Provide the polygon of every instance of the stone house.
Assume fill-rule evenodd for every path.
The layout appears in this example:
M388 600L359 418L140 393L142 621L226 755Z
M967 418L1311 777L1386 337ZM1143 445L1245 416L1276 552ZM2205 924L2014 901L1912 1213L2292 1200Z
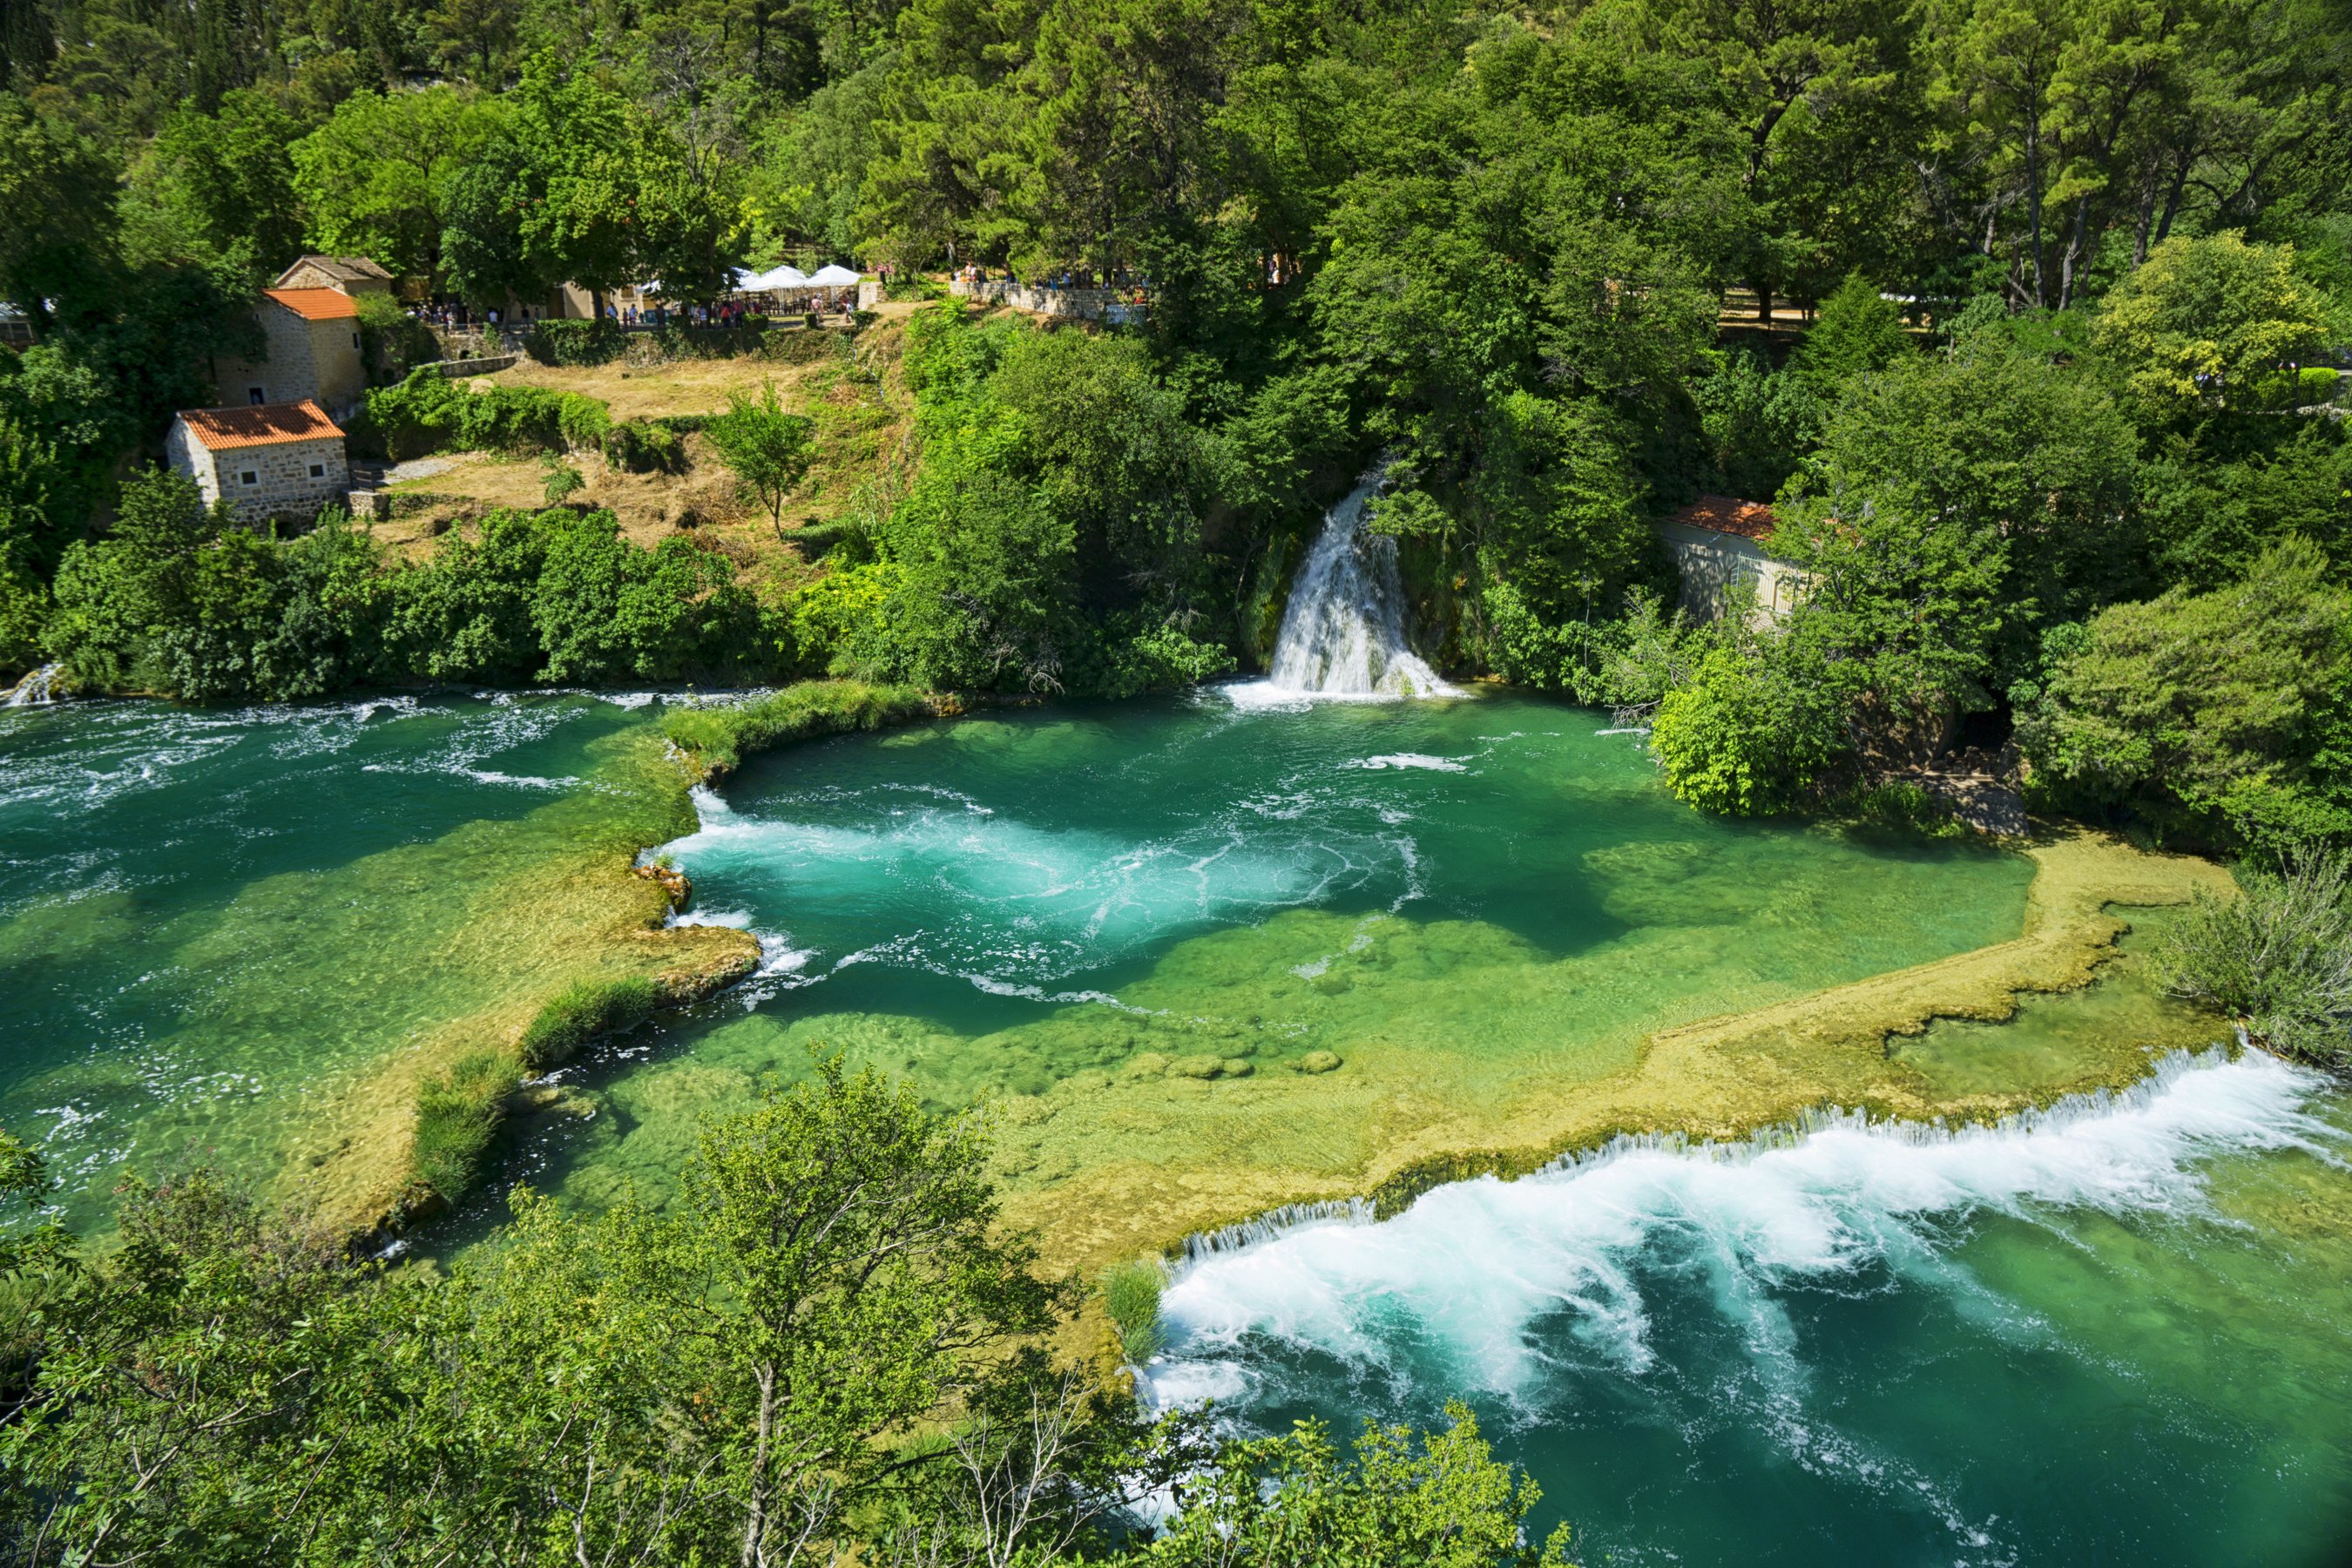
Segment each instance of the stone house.
M1714 620L1725 612L1737 584L1753 584L1756 593L1756 617L1759 622L1778 619L1792 607L1803 583L1803 574L1768 554L1761 542L1771 533L1775 519L1770 505L1709 494L1654 524L1682 575L1682 605L1695 616Z
M312 401L339 415L356 406L366 387L357 306L351 295L331 288L277 289L265 289L256 308L267 346L265 359L256 362L216 357L213 366L215 394L221 404L278 405Z
M251 522L275 518L310 522L325 504L343 499L351 485L343 434L316 402L307 400L288 404L249 405L180 412L165 440L171 466L194 478L206 504L226 496L242 518Z
M391 272L366 257L341 257L312 254L302 256L278 277L272 286L276 289L331 289L355 298L364 294L393 295L395 280Z

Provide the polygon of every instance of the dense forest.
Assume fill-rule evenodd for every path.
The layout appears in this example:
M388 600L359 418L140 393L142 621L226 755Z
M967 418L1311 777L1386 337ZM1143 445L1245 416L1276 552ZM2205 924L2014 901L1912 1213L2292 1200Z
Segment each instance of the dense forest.
M1399 541L1423 643L1443 665L1649 711L1670 783L1704 807L1772 812L1854 792L1896 759L2016 737L2044 805L2138 818L2194 841L2257 845L2352 826L2342 584L2352 472L2332 355L2352 336L2352 17L2319 0L1759 5L1636 0L1510 12L1211 0L1168 7L1082 0L1014 5L384 4L40 0L9 9L0 104L0 283L38 341L0 359L0 663L61 658L81 685L219 700L412 679L753 679L827 671L951 687L1110 692L1197 678L1260 658L1286 572L1323 508L1375 460L1389 477L1372 524ZM571 519L523 517L428 565L394 570L346 535L276 543L192 516L159 548L160 480L135 480L172 409L201 399L205 360L250 334L249 291L303 247L368 255L443 295L490 300L569 280L599 290L658 275L675 298L717 297L737 263L845 253L908 278L948 265L1141 280L1151 303L1139 328L1062 333L932 311L909 335L921 463L903 495L837 526L830 574L789 603L743 603L722 560L645 560ZM1771 627L1681 623L1650 520L1706 491L1777 502L1773 551L1809 574L1805 603ZM631 626L590 658L568 642L562 593L599 606L633 593ZM297 604L332 657L285 651ZM587 553L601 579L544 566ZM160 570L144 599L113 584Z

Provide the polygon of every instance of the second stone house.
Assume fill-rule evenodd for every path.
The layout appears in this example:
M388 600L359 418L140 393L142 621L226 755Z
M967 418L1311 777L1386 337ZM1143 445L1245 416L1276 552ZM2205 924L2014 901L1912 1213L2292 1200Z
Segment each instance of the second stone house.
M246 521L282 519L308 524L324 506L343 500L351 486L343 433L315 402L305 401L286 405L236 405L178 413L165 440L172 467L194 478L206 504L226 498Z
M339 416L355 408L365 392L366 383L357 305L352 297L332 288L265 289L256 308L267 347L262 360L215 359L213 368L217 398L222 405L279 405L312 401Z

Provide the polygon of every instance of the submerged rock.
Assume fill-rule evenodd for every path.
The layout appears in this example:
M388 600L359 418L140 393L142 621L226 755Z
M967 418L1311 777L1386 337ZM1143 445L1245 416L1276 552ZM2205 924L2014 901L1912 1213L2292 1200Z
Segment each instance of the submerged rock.
M1297 1059L1293 1064L1294 1069L1305 1074L1323 1074L1338 1069L1342 1064L1341 1058L1334 1052L1328 1050L1316 1050Z
M1203 1079L1214 1079L1226 1069L1225 1060L1215 1056L1203 1054L1181 1057L1169 1062L1165 1070L1168 1077ZM1247 1063L1242 1067L1246 1070Z

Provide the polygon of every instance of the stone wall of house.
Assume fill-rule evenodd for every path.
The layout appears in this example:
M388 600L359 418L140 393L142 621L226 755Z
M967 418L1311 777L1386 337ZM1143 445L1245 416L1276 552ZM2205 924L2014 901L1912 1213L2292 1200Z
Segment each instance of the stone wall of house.
M973 299L1045 315L1071 317L1122 324L1142 321L1143 308L1124 297L1127 291L1106 289L1066 289L1022 286L1002 279L977 283L953 278L948 286L951 296Z
M192 436L187 438L212 469L212 483L207 487L204 471L197 470L198 482L209 500L225 493L241 517L252 521L275 517L310 521L324 505L342 500L350 490L350 475L342 440L339 437L214 450L202 447ZM179 438L185 427L175 426L173 436Z
M1727 612L1736 584L1751 582L1756 587L1756 619L1769 622L1790 610L1804 580L1801 573L1768 554L1758 542L1735 533L1668 521L1658 524L1658 531L1681 574L1683 607L1700 618L1716 619Z
M215 363L217 402L224 406L254 403L252 389L260 387L264 404L317 400L331 416L342 416L355 405L365 390L365 371L358 341L359 324L354 317L311 321L289 308L266 299L257 310L267 342L267 360L257 362L224 358Z
M312 263L304 262L292 268L274 286L289 289L333 289L354 297L370 292L389 295L392 291L392 285L383 279L370 278L346 278L332 274Z

